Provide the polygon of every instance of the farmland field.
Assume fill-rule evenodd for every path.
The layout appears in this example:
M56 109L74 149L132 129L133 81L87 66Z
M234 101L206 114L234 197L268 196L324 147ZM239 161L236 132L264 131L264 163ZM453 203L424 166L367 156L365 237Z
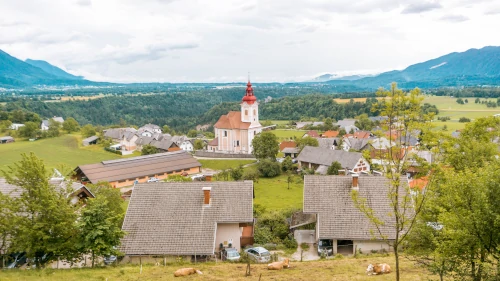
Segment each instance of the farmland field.
M356 258L330 259L326 260L303 262L290 262L290 268L279 271L267 271L267 264L251 264L251 277L245 277L246 265L241 263L233 263L217 262L192 264L184 263L175 263L164 266L144 265L141 273L141 266L128 264L114 267L54 270L56 269L30 270L13 270L3 271L0 276L0 280L7 281L38 281L61 280L70 281L119 280L123 281L136 280L238 280L246 281L253 280L330 280L334 281L347 280L361 281L366 280L375 280L379 281L394 280L395 273L377 276L367 276L365 271L368 263L387 263L394 268L394 259L393 255L385 256L376 255L372 256L363 256ZM401 271L401 280L412 280L416 281L439 280L437 276L429 274L425 269L416 266L409 260L402 257L400 261ZM202 271L203 275L195 275L179 278L173 276L173 271L185 267L194 267Z
M96 146L80 147L81 136L77 135L63 135L62 137L42 139L32 142L19 140L13 143L0 145L0 170L4 170L8 166L21 159L21 153L25 153L34 152L39 158L43 159L47 168L55 168L61 165L64 165L71 169L79 165L86 164L95 163L100 161L120 158L120 156L103 150L102 146Z

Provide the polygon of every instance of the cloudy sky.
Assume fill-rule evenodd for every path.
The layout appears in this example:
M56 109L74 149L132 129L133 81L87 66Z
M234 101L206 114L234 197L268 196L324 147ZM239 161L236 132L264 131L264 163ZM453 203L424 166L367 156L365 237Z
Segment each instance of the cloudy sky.
M320 0L302 1L280 0L97 0L0 0L0 49L23 60L28 58L45 60L70 72L97 81L132 82L187 82L244 81L249 71L254 82L304 80L322 73L369 73L397 69L446 54L489 45L500 45L500 0Z

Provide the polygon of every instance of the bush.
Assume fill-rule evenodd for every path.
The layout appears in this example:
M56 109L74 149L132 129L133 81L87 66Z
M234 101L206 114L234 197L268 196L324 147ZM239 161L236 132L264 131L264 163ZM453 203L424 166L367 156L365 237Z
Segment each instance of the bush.
M436 118L440 121L445 122L448 120L450 120L452 119L448 116L442 116L444 117L440 117Z
M240 167L233 169L230 170L230 174L234 181L238 181L242 179L243 175L243 169L241 165Z
M246 180L251 180L255 182L258 182L259 178L259 172L255 170L251 169L248 169L244 171L243 175L243 179Z
M259 171L260 175L264 177L274 177L280 175L281 171L281 167L280 163L266 159L260 161L257 166Z
M284 246L289 249L296 249L298 246L298 244L296 240L292 237L287 236L283 241Z
M469 118L465 117L461 117L459 120L459 122L465 123L466 122L471 122L471 120Z
M281 164L281 168L283 172L285 172L293 170L293 167L294 165L291 158L288 155Z
M343 259L344 257L342 254L338 253L333 257L336 259Z
M309 244L305 243L301 243L300 247L301 245L301 247L304 251L308 251L309 249Z
M105 147L104 149L109 152L111 152L117 154L122 155L121 151L112 149L108 147Z

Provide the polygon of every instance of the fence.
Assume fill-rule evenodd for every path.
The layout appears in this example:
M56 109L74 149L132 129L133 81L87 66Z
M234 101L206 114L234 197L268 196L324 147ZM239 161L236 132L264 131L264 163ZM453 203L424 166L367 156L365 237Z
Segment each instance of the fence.
M255 156L252 154L245 154L231 153L215 152L199 150L195 152L195 156L201 157L214 158L242 158L255 159Z

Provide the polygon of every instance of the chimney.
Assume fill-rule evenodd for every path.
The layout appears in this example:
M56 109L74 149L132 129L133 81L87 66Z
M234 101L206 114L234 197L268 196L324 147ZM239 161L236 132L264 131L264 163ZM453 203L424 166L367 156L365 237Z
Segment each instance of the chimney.
M346 171L343 169L339 170L338 171L338 175L346 175Z
M353 173L352 176L352 189L355 190L359 190L358 180L359 175L355 173Z
M204 187L202 188L204 195L204 205L210 205L210 201L211 197L210 198L211 187Z

